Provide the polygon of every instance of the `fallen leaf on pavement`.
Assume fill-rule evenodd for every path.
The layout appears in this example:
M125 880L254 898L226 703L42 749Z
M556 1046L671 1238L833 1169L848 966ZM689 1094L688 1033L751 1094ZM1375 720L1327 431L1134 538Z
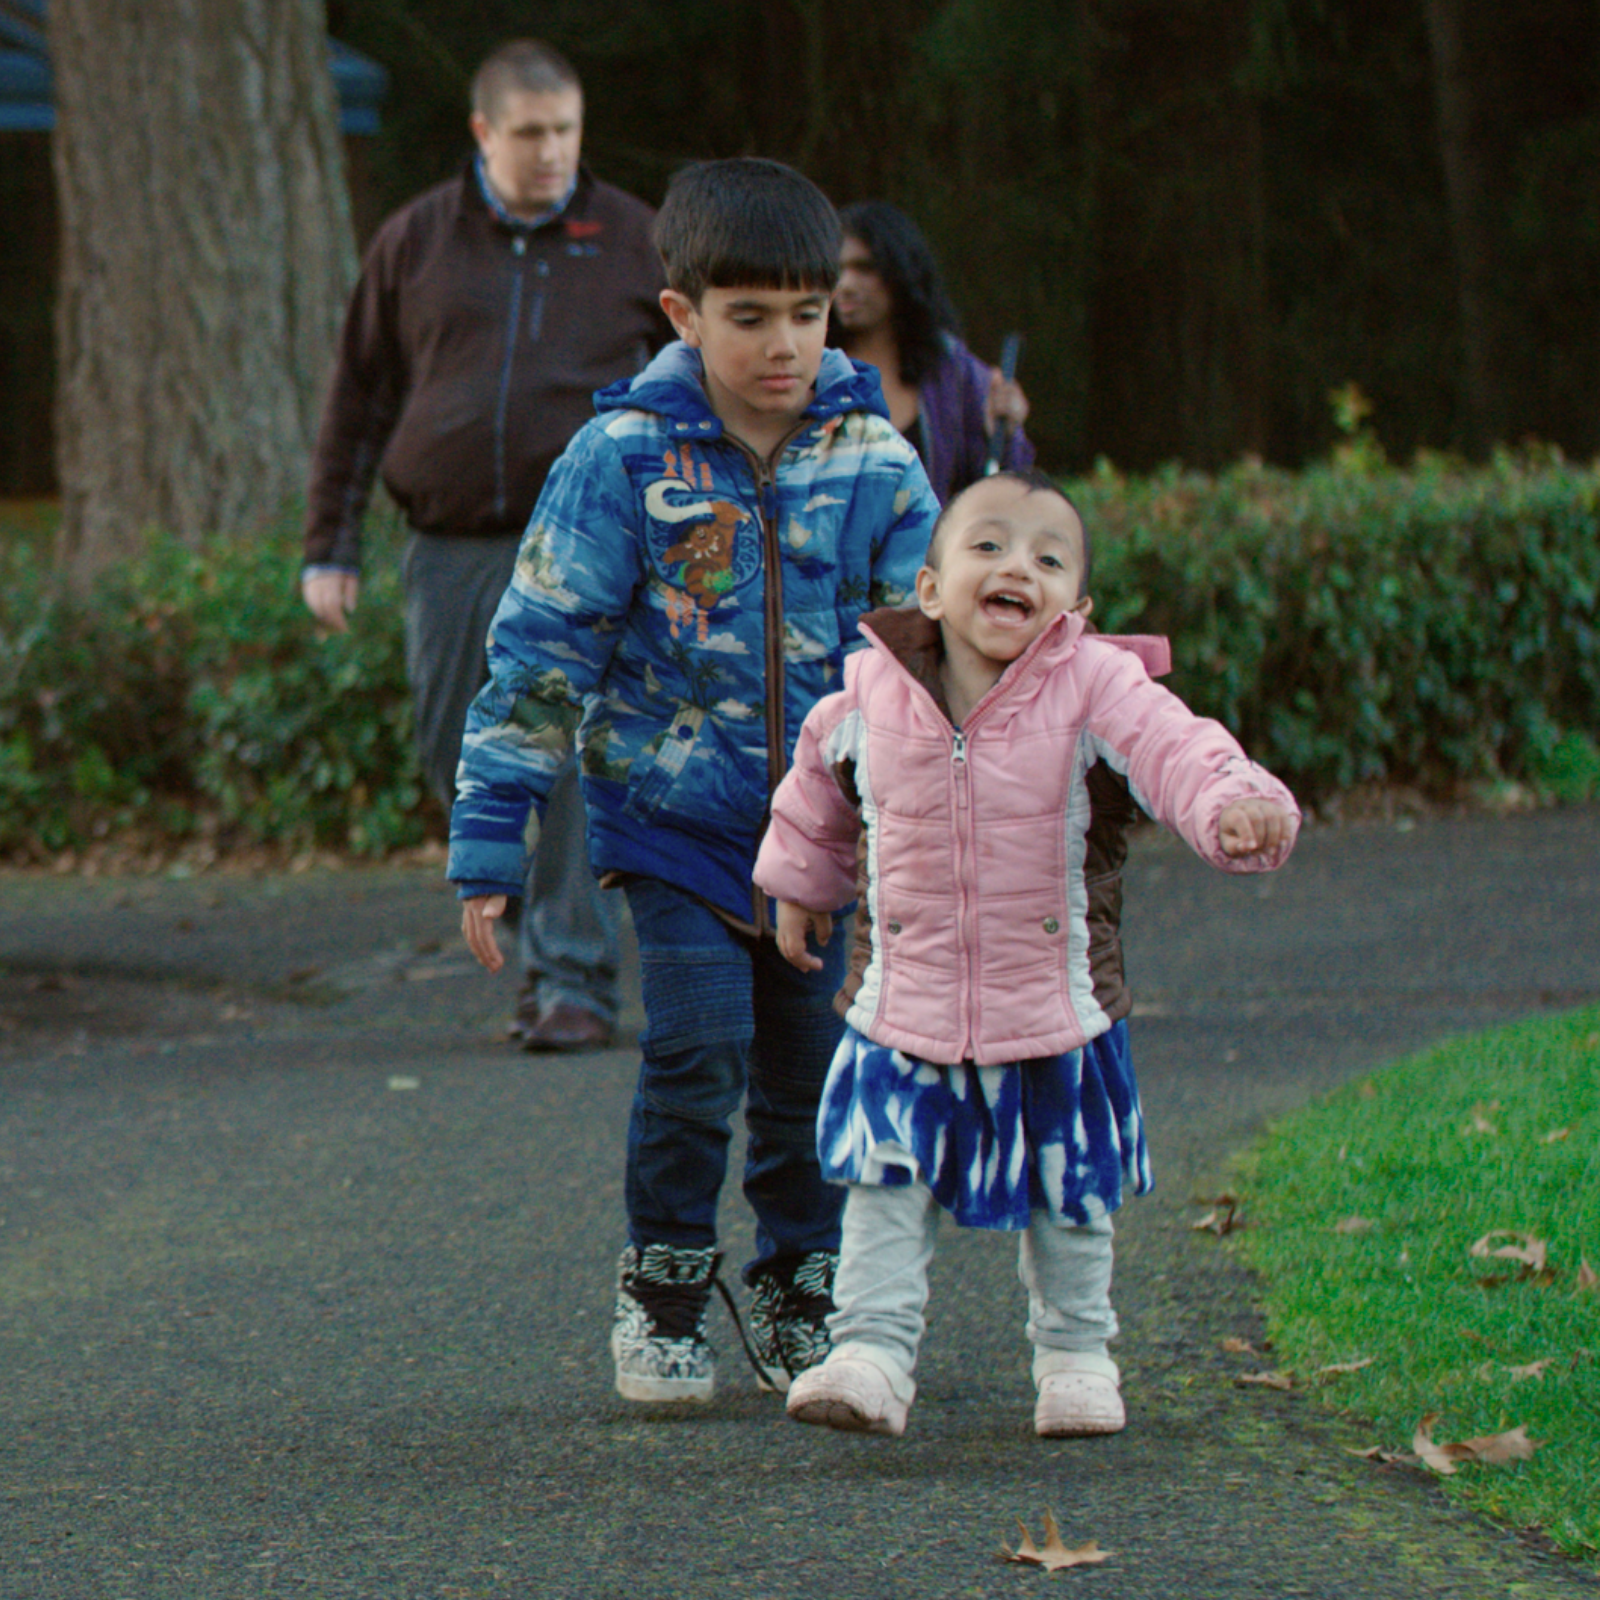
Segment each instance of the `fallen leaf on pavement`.
M1468 1251L1473 1258L1501 1258L1522 1262L1535 1273L1544 1271L1546 1267L1547 1247L1545 1242L1530 1234L1511 1230L1494 1230L1476 1241ZM1504 1238L1515 1242L1495 1247L1492 1241Z
M1191 1225L1191 1231L1209 1231L1220 1237L1245 1226L1239 1215L1239 1202L1236 1196L1225 1192L1213 1200L1197 1202L1211 1204L1214 1209L1201 1219Z
M1370 1219L1359 1216L1351 1216L1343 1219L1335 1224L1333 1231L1340 1234L1355 1234L1370 1231L1374 1225Z
M1291 1390L1293 1386L1292 1373L1278 1370L1241 1374L1237 1375L1234 1380L1236 1385L1249 1385L1265 1387L1286 1391Z
M1335 1376L1357 1372L1373 1364L1376 1358L1368 1357L1348 1362L1332 1364L1316 1369L1313 1376L1322 1381Z
M1021 1540L1015 1550L1001 1544L1001 1557L1007 1561L1041 1566L1051 1571L1105 1561L1114 1552L1101 1550L1094 1540L1073 1548L1065 1546L1052 1513L1046 1511L1044 1515L1044 1545L1036 1546L1026 1525L1018 1518Z
M1425 1415L1419 1422L1413 1441L1413 1448L1417 1456L1426 1466L1442 1475L1451 1475L1464 1463L1498 1464L1531 1458L1540 1443L1529 1439L1523 1426L1497 1434L1452 1443L1434 1440L1432 1431L1441 1413L1433 1412Z

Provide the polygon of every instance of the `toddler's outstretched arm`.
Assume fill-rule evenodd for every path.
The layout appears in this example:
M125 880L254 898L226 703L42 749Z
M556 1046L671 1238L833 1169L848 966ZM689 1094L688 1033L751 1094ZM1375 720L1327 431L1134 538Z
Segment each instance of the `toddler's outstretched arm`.
M494 932L495 924L505 913L508 898L502 893L463 900L462 931L473 954L490 973L498 972L504 964L504 958L498 947Z
M1224 808L1219 818L1219 839L1224 853L1231 858L1270 854L1276 851L1293 836L1294 816L1274 801L1254 796L1235 802Z
M831 913L812 911L791 902L779 900L777 904L777 921L776 936L781 955L800 971L818 971L824 966L821 958L811 954L807 947L807 933L812 933L819 948L827 945L832 935L833 919Z

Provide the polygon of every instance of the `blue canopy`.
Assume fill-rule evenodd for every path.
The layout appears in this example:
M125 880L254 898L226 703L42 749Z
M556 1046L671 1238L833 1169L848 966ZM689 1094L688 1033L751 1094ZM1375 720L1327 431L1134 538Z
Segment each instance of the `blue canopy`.
M0 131L49 131L54 127L53 81L44 26L45 0L0 0ZM387 89L388 75L383 67L354 49L329 39L330 69L338 97L341 132L348 134L374 135L379 130L379 110Z

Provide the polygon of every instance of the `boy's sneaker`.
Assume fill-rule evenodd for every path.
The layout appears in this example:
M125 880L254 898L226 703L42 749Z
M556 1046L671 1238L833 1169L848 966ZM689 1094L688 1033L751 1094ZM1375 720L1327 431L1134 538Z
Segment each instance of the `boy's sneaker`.
M758 1380L763 1390L787 1393L794 1378L826 1359L832 1346L825 1320L833 1310L832 1288L838 1261L837 1251L813 1251L758 1273L751 1283L752 1298L749 1315L750 1340L759 1366Z
M1036 1433L1042 1437L1077 1437L1113 1434L1122 1430L1127 1423L1116 1363L1107 1356L1088 1354L1052 1353L1051 1368L1038 1377L1038 1395L1034 1416Z
M830 1427L836 1430L873 1433L896 1437L904 1434L910 1403L898 1396L887 1372L865 1357L835 1353L822 1363L798 1375L788 1391L786 1413L797 1422Z
M618 1393L629 1400L652 1402L707 1402L712 1398L715 1381L715 1356L705 1331L707 1306L720 1254L713 1248L682 1248L656 1243L640 1251L630 1243L619 1258L615 1316L611 1339Z

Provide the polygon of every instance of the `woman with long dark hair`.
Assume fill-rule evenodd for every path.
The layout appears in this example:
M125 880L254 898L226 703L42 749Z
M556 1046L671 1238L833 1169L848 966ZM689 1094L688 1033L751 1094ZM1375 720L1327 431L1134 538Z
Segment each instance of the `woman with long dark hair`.
M852 357L878 366L893 423L917 448L941 503L985 474L995 429L1005 430L1000 466L1020 470L1032 465L1035 451L1021 430L1029 408L1021 388L973 355L961 341L959 322L927 240L908 216L890 203L875 200L854 203L839 210L844 234L840 279L831 310L830 339Z

